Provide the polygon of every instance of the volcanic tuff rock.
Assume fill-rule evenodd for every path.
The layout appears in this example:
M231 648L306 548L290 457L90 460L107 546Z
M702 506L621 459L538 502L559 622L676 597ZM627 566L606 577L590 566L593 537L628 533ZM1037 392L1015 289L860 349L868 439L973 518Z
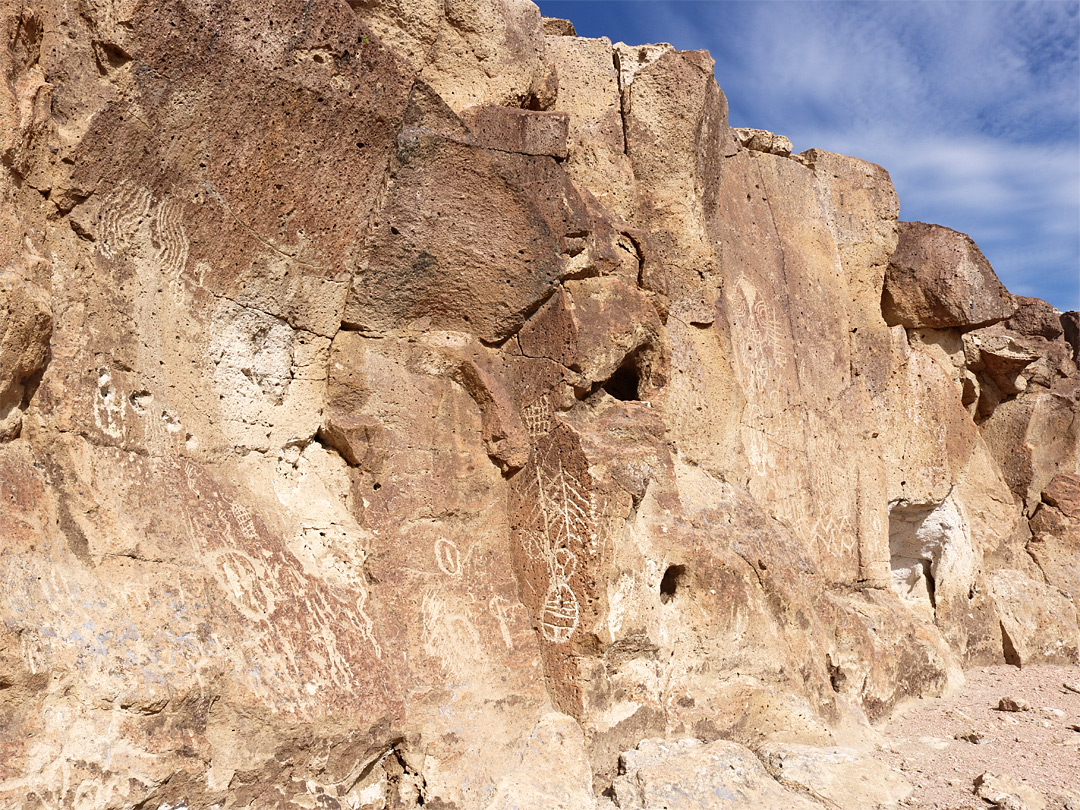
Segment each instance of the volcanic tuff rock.
M16 0L0 8L4 80L0 90L0 807L304 807L583 808L617 795L653 807L672 781L716 790L716 762L771 796L788 796L750 750L798 757L831 757L904 699L945 691L970 663L1076 661L1078 398L1076 315L1008 295L971 241L942 227L902 222L888 173L872 163L816 150L786 157L785 139L733 134L709 54L580 38L524 0L214 0L204 3ZM660 755L665 741L690 753L675 762Z

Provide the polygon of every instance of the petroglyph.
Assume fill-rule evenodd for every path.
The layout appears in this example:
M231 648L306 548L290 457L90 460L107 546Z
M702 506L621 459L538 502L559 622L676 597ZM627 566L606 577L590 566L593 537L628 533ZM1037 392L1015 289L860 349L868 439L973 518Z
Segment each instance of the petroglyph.
M513 610L521 606L500 596L496 595L489 600L488 605L489 610L499 624L501 634L507 650L513 649L513 643L509 625L512 615Z
M732 337L736 363L748 392L754 400L763 403L768 411L772 412L774 406L781 406L783 398L778 390L781 359L786 354L783 350L785 331L775 310L750 281L744 277L738 280L729 296L734 314L733 326L738 332Z
M181 298L184 290L182 276L188 259L189 243L181 219L182 208L175 200L166 198L160 201L154 211L151 221L151 241L156 246L155 259L168 282L169 288L174 296Z
M165 280L167 286L174 298L182 299L184 290L183 273L186 267L190 245L182 219L182 203L168 197L156 198L145 188L122 182L106 199L98 215L98 249L102 256L109 259L116 259L138 252L142 245L142 254Z
M482 647L479 633L467 616L453 610L443 597L434 591L429 591L424 597L422 605L423 621L423 643L425 652L437 659L451 677L459 680L467 677L468 673L485 668L487 656Z
M112 371L102 367L98 372L97 386L90 406L94 423L101 432L118 443L138 446L153 454L164 455L177 453L196 444L196 438L186 430L174 410L156 405L153 393L141 387L127 392Z
M265 566L259 561L244 552L234 549L224 549L210 553L209 567L215 579L225 592L232 603L246 616L253 621L264 621L269 619L275 608L275 596L269 585L269 579Z
M736 285L739 293L736 297L736 307L738 311L738 320L752 337L769 346L775 346L782 340L783 332L779 318L774 310L749 280L744 277L738 280Z
M284 672L266 676L286 679L296 694L310 682L319 686L330 684L347 691L362 679L365 668L365 646L380 659L383 652L374 635L374 623L365 610L369 594L362 572L338 571L340 584L307 573L303 566L279 538L269 533L252 510L222 492L194 462L181 458L170 475L199 501L186 501L188 534L194 555L212 560L211 569L224 597L254 625L252 636L259 660L284 660ZM289 615L289 621L282 622L281 615Z
M119 187L111 193L103 204L99 216L98 249L105 258L113 259L132 248L136 236L143 225L148 219L153 199L149 191L144 188L121 182Z
M529 436L534 440L540 438L551 430L553 413L549 397L545 394L522 409L522 417Z
M579 626L581 609L577 595L570 582L579 564L579 555L600 559L605 551L601 517L594 494L576 477L564 467L562 458L555 452L553 460L538 452L531 470L526 471L528 483L522 495L531 506L531 510L521 530L522 547L528 556L542 563L546 577L545 589L537 610L537 620L541 633L546 640L558 644L567 642Z
M456 544L445 538L440 537L434 543L434 553L439 569L445 574L452 577L460 577L462 573L460 554Z
M96 426L109 437L121 441L125 436L124 399L119 396L113 383L112 377L108 370L102 369L98 373L98 383L97 390L93 405L93 415Z

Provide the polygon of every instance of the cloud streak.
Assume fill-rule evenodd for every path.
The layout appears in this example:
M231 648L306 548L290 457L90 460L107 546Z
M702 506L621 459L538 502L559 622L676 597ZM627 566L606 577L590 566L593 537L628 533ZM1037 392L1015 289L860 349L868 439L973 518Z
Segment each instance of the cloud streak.
M613 2L540 0L543 13L572 18L582 34L632 42L669 41L681 48L708 48L716 60L716 77L729 98L732 125L762 127L786 134L798 149L818 147L868 159L887 167L898 190L903 218L937 222L972 235L1012 291L1044 297L1060 309L1080 309L1080 3L1076 2L726 2Z

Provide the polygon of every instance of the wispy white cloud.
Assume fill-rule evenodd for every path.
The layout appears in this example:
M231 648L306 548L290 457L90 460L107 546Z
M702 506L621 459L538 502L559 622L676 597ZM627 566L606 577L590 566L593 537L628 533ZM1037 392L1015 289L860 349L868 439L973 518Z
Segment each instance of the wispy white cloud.
M873 160L889 170L899 193L903 218L938 222L973 235L1011 290L1034 291L1060 308L1080 308L1080 2L1072 0L1041 2L823 2L818 0L759 2L541 2L542 11L567 15L591 34L634 42L666 40L681 48L708 48L716 60L716 75L729 100L733 125L769 128L791 137L797 149L819 147Z

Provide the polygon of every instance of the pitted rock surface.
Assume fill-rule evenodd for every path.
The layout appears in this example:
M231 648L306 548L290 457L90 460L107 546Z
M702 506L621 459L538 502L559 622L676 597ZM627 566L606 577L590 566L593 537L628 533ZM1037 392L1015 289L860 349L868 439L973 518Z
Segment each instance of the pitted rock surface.
M753 750L826 757L871 737L869 722L959 684L968 665L1076 663L1080 401L1075 314L1009 295L970 239L940 226L898 222L898 200L884 168L814 148L792 158L788 140L763 131L732 131L708 53L584 38L524 0L305 0L134 3L13 0L0 10L0 539L0 808L601 808L614 796L645 808L726 791L790 806L816 806L791 771L778 783Z

